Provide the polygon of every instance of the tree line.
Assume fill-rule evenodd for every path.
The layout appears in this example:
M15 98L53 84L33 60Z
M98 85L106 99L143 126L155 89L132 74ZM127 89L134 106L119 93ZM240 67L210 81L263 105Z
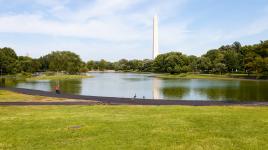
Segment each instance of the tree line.
M65 72L71 74L76 74L80 72L83 72L83 69L86 69L86 65L77 54L67 51L56 51L49 54L36 59L26 56L17 56L17 55L13 49L4 47L6 48L0 48L0 70L2 74L11 74L22 73L26 72L27 73L44 72L48 71L59 72Z
M185 55L177 51L167 53L159 55L156 59L152 60L148 59L140 60L128 60L124 59L114 62L110 62L103 59L99 61L95 61L91 60L87 62L82 61L79 55L69 51L55 51L39 58L33 58L26 56L18 56L12 48L0 48L0 70L2 74L13 74L25 72L29 73L50 71L57 72L65 72L71 74L75 74L92 70L98 70L102 71L107 70L140 72L152 72L178 74L190 72L224 74L225 73L245 73L249 74L253 73L260 74L268 74L268 41L261 41L260 43L252 45L241 46L240 42L234 42L233 44L221 46L220 48L207 51L208 52L200 57L189 55L191 56Z
M125 71L148 72L169 73L174 74L185 73L189 72L210 73L220 74L227 73L245 73L249 74L253 73L260 74L258 73L267 74L268 72L268 41L262 41L258 44L242 46L239 42L234 42L233 44L221 46L220 48L210 50L205 54L200 57L194 56L192 55L188 56L183 54L179 52L171 52L164 54L159 55L155 60L143 59L145 60L130 60L122 59L116 62L111 63L104 60L98 61L91 61L87 62L87 68L90 70L112 70Z

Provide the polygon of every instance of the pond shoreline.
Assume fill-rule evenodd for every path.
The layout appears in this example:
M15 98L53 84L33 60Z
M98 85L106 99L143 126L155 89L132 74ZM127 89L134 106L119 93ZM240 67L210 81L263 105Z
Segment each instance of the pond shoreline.
M226 80L251 81L268 81L268 76L261 76L259 77L263 77L263 79L258 77L257 75L237 74L221 74L223 75L215 74L210 74L192 73L173 74L165 73L146 72L124 71L106 70L102 71L94 70L95 71L90 71L87 73L123 73L142 74L146 74L151 75L148 77L153 77L163 79L191 79L210 80Z
M0 87L0 90L6 90L23 94L32 95L51 97L61 98L65 98L79 100L87 100L91 101L93 100L99 102L98 104L111 105L175 105L196 106L268 106L268 102L241 102L221 101L210 101L188 100L168 100L160 99L162 100L146 99L138 99L126 98L112 97L92 96L78 95L62 93L64 94L57 94L53 92L42 91L38 90L25 89L21 88ZM82 102L42 102L0 102L0 105L92 105L92 103Z
M255 76L248 76L230 75L226 75L208 74L177 74L179 75L173 74L158 74L151 77L154 77L164 79L192 79L209 80L226 80L249 81L268 81L268 79L257 79L257 77Z

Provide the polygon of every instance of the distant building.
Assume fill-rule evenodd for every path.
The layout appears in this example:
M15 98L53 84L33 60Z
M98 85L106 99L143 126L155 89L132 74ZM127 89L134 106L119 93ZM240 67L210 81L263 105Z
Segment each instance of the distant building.
M153 59L155 59L159 54L159 43L158 39L159 41L158 36L158 17L156 14L153 19Z

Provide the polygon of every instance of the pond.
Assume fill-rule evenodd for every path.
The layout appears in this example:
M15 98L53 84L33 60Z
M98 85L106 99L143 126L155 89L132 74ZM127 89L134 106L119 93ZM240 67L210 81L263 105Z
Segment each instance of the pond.
M91 78L76 80L68 80L60 81L61 90L66 93L96 96L121 97L132 98L135 94L138 98L153 99L188 100L217 100L240 101L268 101L268 81L246 80L214 80L192 79L163 79L152 77L152 74L117 73L89 73L95 77ZM41 80L43 81L20 82L14 83L13 87L42 90L47 91L53 91L53 87L56 85L56 81Z

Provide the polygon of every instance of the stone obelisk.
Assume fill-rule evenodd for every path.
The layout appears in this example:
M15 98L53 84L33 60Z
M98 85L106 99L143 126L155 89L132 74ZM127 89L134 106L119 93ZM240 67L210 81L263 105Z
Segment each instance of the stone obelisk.
M158 38L158 17L156 14L153 19L153 59L155 59L159 54L159 45L158 41L159 43Z

